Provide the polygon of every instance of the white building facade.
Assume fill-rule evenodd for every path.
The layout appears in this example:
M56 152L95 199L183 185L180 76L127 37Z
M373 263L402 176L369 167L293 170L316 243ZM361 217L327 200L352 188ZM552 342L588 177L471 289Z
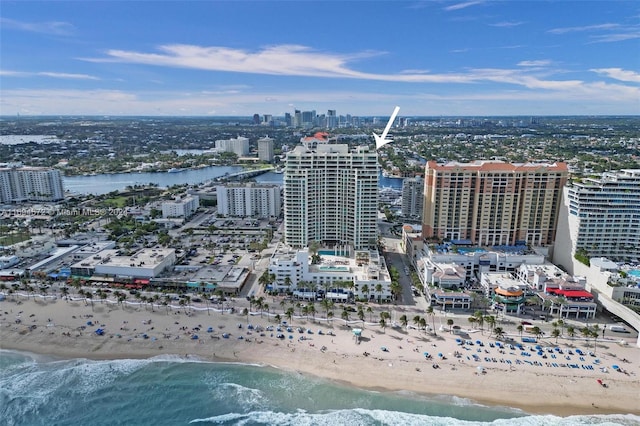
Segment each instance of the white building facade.
M308 249L298 250L285 246L279 246L271 258L269 266L269 273L274 275L275 280L271 285L271 290L282 292L291 292L301 298L310 298L320 294L332 300L345 302L351 297L359 299L388 301L392 300L391 279L384 258L380 256L376 250L356 251L352 257L321 255L321 262L317 264L312 264Z
M192 195L187 197L168 202L162 202L162 210L163 218L168 218L183 217L186 219L190 217L195 213L199 206L199 196Z
M357 249L367 248L375 245L377 240L378 167L376 151L370 152L368 147L359 147L350 152L348 145L324 143L315 139L316 147L311 144L297 147L286 155L286 165L284 175L284 198L285 240L290 246L298 248L306 247L312 241L321 242L325 245L349 245Z
M37 167L12 167L8 168L0 168L0 203L14 203L34 201L47 202L58 201L64 199L64 192L61 174L59 170L49 168Z
M269 163L273 162L274 158L274 140L268 137L264 137L257 140L258 148L258 158L260 161L264 161Z
M281 191L280 186L273 184L266 184L248 183L246 184L235 184L217 185L216 190L218 213L224 216L267 218L280 216L282 210Z
M235 153L239 157L246 157L249 153L249 138L239 136L235 139L221 140L215 140L215 147L218 151L231 152Z
M573 256L580 251L584 252L585 257L605 257L615 261L630 261L637 262L640 257L640 169L603 173L599 178L585 178L570 183L564 189L563 207L560 216L559 230L562 234L554 254L554 262L570 268Z

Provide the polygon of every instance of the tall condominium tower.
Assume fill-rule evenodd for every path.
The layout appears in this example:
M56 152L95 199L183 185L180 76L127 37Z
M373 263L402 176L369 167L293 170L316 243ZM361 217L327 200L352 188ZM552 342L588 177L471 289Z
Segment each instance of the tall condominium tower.
M270 162L269 163L273 162L274 156L274 140L266 136L266 137L257 140L258 148L258 157L260 161Z
M62 177L59 170L40 167L8 167L6 168L0 168L0 202L5 203L16 203L28 201L41 201L45 202L56 201L64 199L64 192L63 188Z
M499 161L477 161L470 163L453 162L441 165L432 160L426 164L423 224L423 237L456 240L467 240L472 244L490 246L524 244L539 246L551 245L555 239L558 213L561 203L562 189L566 182L568 170L565 163L543 164L526 163L522 164L511 164Z
M402 206L401 211L403 216L421 218L423 213L424 189L424 180L420 177L416 177L412 178L406 178L403 180L402 193Z
M640 257L640 169L629 169L616 172L607 172L596 178L583 178L569 183L564 189L563 208L558 229L558 242L554 251L554 261L569 269L574 255L581 250L587 257L606 257L615 261L632 261L637 262Z
M367 147L359 147L350 152L348 145L327 143L317 138L306 138L314 140L308 142L303 139L304 144L287 153L284 177L284 198L285 240L291 247L300 248L308 246L310 242L317 241L327 245L348 245L356 249L367 248L377 244L378 165L376 152L370 152Z

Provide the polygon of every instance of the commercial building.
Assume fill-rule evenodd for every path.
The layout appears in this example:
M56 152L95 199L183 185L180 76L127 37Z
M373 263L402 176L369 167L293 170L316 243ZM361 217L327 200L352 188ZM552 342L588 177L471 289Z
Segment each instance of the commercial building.
M451 162L446 164L440 164L430 160L426 165L425 176L423 227L423 236L428 239L460 241L468 241L471 245L490 246L512 245L547 246L553 244L555 239L557 219L562 197L562 189L566 182L568 170L565 163L544 164L540 163L511 164L500 161L477 161L470 163Z
M565 188L559 230L563 234L559 235L557 247L554 251L554 262L570 269L576 253L581 252L585 258L604 257L616 261L639 262L640 256L640 169L604 173L599 177L584 178L570 182Z
M412 178L406 178L403 180L402 193L402 205L401 212L403 216L408 217L422 218L424 201L424 180L420 177L416 177Z
M187 219L195 213L199 206L199 197L195 195L191 195L186 197L177 199L173 201L163 202L162 205L162 209L163 219L180 217Z
M265 218L279 217L282 211L281 192L280 186L275 184L241 183L233 184L218 185L216 188L218 214L226 216Z
M0 169L0 203L41 202L49 202L58 201L64 199L64 192L63 188L62 177L59 170L41 167L4 167Z
M264 161L269 163L273 162L274 158L274 140L268 137L264 137L257 140L258 148L258 158L260 161Z
M81 277L90 277L96 275L105 277L144 278L153 278L158 276L164 271L172 267L176 263L175 249L165 248L155 248L153 249L144 249L130 256L124 256L119 254L118 250L112 249L104 250L92 256L82 260L76 263L71 266L71 275Z
M285 242L295 248L307 247L311 241L317 241L326 246L348 245L357 250L375 246L377 241L378 168L376 151L370 152L368 147L358 147L350 151L347 144L330 144L324 137L316 135L313 139L303 138L302 145L287 153L284 175L284 198Z

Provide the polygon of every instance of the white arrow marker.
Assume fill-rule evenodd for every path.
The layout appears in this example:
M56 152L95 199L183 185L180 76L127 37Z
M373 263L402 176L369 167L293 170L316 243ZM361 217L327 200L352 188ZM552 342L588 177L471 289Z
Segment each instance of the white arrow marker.
M381 136L376 135L378 134L373 133L376 143L376 150L388 143L393 141L391 140L387 140L386 137L401 107L396 106L383 132Z

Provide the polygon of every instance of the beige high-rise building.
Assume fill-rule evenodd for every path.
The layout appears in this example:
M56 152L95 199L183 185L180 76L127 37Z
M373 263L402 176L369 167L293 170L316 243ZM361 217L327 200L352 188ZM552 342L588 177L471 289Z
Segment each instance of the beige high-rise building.
M567 180L568 169L566 163L527 163L513 164L500 161L477 161L469 163L452 162L438 165L434 160L426 164L425 179L423 223L423 237L455 241L462 240L474 245L488 246L515 245L548 246L554 243L563 187Z

